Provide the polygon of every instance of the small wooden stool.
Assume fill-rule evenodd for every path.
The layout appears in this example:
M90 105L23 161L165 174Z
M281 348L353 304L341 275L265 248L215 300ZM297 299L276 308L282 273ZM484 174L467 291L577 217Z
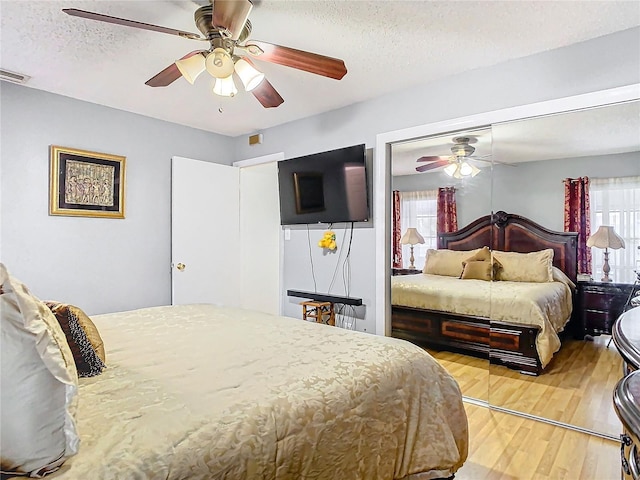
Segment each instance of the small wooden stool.
M316 322L335 326L335 316L333 303L329 302L305 301L300 303L303 309L303 320L314 318Z

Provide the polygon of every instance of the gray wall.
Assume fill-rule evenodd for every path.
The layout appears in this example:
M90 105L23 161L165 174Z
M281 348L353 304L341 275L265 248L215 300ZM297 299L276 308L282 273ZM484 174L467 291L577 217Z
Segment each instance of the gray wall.
M493 211L501 210L525 216L548 228L559 231L563 230L564 187L562 182L563 178L574 178L582 176L593 178L608 178L640 175L640 152L633 153L532 162L513 168L502 166L495 168L493 177Z
M452 186L456 188L456 203L458 219L458 226L462 227L481 216L486 215L490 212L492 199L492 173L490 168L483 168L481 173L475 177L452 181L443 172L407 175L392 177L392 190L407 191L434 190L440 187Z
M485 169L474 178L466 179L455 185L457 189L456 198L459 227L464 226L479 217L494 211L502 210L527 217L548 228L559 231L563 230L564 189L562 179L584 176L592 178L608 178L640 175L640 152L621 154L563 159L522 163L514 167L496 165L493 170ZM411 191L428 190L449 185L443 174L432 174L399 176L392 179L392 188L401 191Z
M92 314L166 304L170 303L170 158L175 155L229 164L232 160L232 138L226 137L4 82L0 87L1 113L1 203L0 258L12 274L29 286L37 296L75 304ZM51 144L126 156L125 219L109 219L48 216L49 148Z
M378 133L519 105L640 82L640 28L636 28L579 44L451 77L306 119L265 130L263 144L249 148L246 135L232 139L2 82L0 93L2 125L0 259L40 297L74 302L93 314L170 302L170 156L178 155L223 163L283 151L288 158L360 143L373 147ZM127 156L126 220L48 217L48 146L54 144ZM336 257L342 250L344 229L336 229L341 246L338 254L323 255L316 243L322 230L311 229L311 247L307 240L306 228L297 228L285 244L283 289L313 290L308 249L314 257L317 289L327 291L338 265L336 285L343 285L342 264ZM383 227L369 224L355 228L351 256L351 295L365 299L356 328L374 332L375 261L375 228ZM299 299L286 299L285 314L300 317Z
M237 158L248 158L281 151L289 158L359 143L374 147L377 134L423 124L504 108L611 88L640 82L640 28L635 28L578 44L458 75L316 116L262 131L264 143L249 148L246 136L238 137L235 145ZM374 228L357 230L352 249L351 295L364 298L364 319L356 323L359 330L375 331L374 305L375 285L375 262L384 260L375 258L375 241ZM309 290L311 275L306 231L293 230L290 240L285 241L283 289ZM329 284L333 268L333 256L320 257L314 265L319 292ZM298 299L290 298L285 301L285 315L300 316ZM320 232L311 238L311 250L318 249L314 243Z

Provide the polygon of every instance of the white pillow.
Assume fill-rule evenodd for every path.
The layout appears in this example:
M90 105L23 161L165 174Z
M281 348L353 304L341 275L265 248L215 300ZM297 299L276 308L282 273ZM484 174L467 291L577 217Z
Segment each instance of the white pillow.
M0 418L2 426L0 436L2 471L6 472L27 474L38 477L55 470L70 456L78 452L79 440L74 421L77 387L77 374L74 360L61 327L49 308L32 295L27 288L8 273L4 265L0 263L0 311L2 332L0 349L2 353L2 361L0 367Z

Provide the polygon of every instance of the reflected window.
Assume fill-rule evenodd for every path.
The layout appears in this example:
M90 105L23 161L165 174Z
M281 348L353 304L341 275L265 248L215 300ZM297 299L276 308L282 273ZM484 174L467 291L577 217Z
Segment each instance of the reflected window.
M414 247L415 267L422 270L425 262L427 249L437 249L437 190L425 190L423 191L399 192L400 198L401 226L401 232L405 232L407 228L414 227L424 238L425 244L416 244ZM403 245L402 260L403 258L403 268L408 268L410 263L410 245Z
M615 282L628 283L633 283L636 277L634 271L640 267L640 207L640 176L633 176L629 177L605 178L591 178L590 194L591 230L593 234L601 224L613 226L616 233L625 240L625 249L609 250L609 261ZM593 272L601 273L603 265L603 255L592 251Z

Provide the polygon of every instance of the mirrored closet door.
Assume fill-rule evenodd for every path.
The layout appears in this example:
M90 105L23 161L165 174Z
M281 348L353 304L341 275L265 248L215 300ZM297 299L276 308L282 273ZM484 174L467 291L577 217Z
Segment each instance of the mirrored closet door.
M610 329L623 304L640 263L640 133L640 101L635 100L481 126L391 142L391 197L396 215L391 230L391 334L424 345L457 379L465 396L487 402L492 406L565 424L616 439L622 430L612 406L612 392L622 373L621 359L610 339ZM480 282L481 295L489 299L488 311L478 305L458 315L450 310L461 303L462 291L455 292L449 305L426 305L398 296L395 287L416 288L410 278L432 273L425 258L428 249L470 252L484 246L501 252L541 255L552 249L554 268L545 280L524 278L533 273L526 263L497 253L493 256L511 268L512 279L499 279L492 265L493 281ZM506 287L507 283L555 283L558 300L541 307L511 303L509 295L514 298L525 294ZM433 205L437 206L438 192L456 200L456 232L438 228ZM606 249L610 282L603 281L605 249L595 237L602 227L626 239L624 249L613 243ZM465 274L449 274L453 280L473 280L457 282L458 289L476 282L478 271ZM520 321L508 315L516 311L529 319L535 318L538 325L513 327ZM431 205L430 213L410 210L421 202ZM466 157L474 168L460 173L461 157ZM571 209L565 228L565 202ZM577 225L582 225L582 239L578 240ZM579 218L574 209L587 209ZM588 238L592 248L583 247Z
M425 263L428 251L438 248L438 234L457 230L491 211L491 128L470 129L396 143L391 148L391 183L394 219L391 230L392 268L391 274L392 335L423 345L459 382L464 396L488 403L489 364L487 339L476 341L476 355L466 355L455 345L471 334L454 327L448 329L447 334L434 339L434 333L447 319L432 318L440 306L429 303L428 297L416 293L421 288L426 288ZM456 284L461 272L456 270L446 273L441 280ZM488 336L488 320L480 336Z
M490 366L489 401L491 405L553 420L614 437L619 435L621 427L613 409L612 393L622 371L621 359L610 339L611 325L621 310L634 277L633 269L639 259L640 205L640 102L631 102L493 125L493 186L491 211L503 211L529 220L546 229L541 232L521 222L516 228L524 230L507 240L506 249L516 251L555 250L554 264L570 277L575 286L563 287L558 275L553 277L556 290L544 294L548 300L540 306L518 306L534 324L535 351L544 367L538 376L525 375L515 369L492 362ZM496 340L504 329L504 302L500 296L502 284L495 281L492 292L492 357L506 359ZM496 256L506 262L504 272L510 280L540 282L541 278L524 278L536 274L533 258ZM613 241L607 251L611 282L602 282L605 247L592 238L602 227L613 227L613 232L626 238L625 248ZM581 232L575 246L565 244L564 230ZM595 246L591 249L584 245L588 237ZM527 341L523 333L519 341Z

